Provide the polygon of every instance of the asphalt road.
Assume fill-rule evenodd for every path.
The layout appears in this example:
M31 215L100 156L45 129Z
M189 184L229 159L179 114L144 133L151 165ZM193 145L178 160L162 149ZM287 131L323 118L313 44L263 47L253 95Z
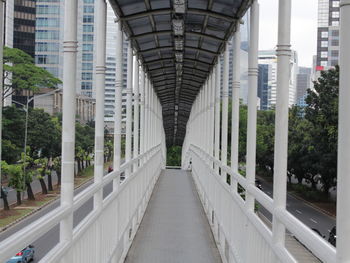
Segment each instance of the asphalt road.
M302 222L309 227L317 229L321 234L325 236L328 241L330 231L334 225L335 227L336 221L334 218L329 216L321 211L314 208L309 205L301 200L297 199L291 195L287 193L287 210ZM268 183L262 180L260 180L262 184L262 190L268 195L272 198L273 192L273 187L271 183ZM272 215L263 207L259 204L259 211L266 217L272 222Z
M35 246L35 260L32 262L37 262L46 255L46 253L52 249L59 241L59 225L57 225L49 231L31 244ZM50 211L56 208L60 205L60 198L36 213L30 216L14 226L6 230L0 234L0 242L34 221L46 214ZM73 221L74 227L80 223L88 214L92 211L93 207L93 200L91 197L87 202L74 212ZM104 187L103 192L104 199L113 189L112 183ZM74 191L74 195L76 195L83 190L93 183L93 179L87 183Z

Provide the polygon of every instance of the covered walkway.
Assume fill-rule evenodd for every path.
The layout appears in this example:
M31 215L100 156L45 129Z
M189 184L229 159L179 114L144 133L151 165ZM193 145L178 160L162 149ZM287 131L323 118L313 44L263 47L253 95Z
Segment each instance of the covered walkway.
M220 256L203 209L197 194L191 175L183 170L165 170L160 176L158 182L155 187L145 214L127 257L125 262L130 263L148 262L157 263L189 262L212 263L221 262Z

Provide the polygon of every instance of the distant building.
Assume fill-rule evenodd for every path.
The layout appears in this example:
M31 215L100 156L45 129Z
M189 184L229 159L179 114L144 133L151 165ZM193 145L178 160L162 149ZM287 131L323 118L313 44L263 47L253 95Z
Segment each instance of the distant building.
M326 70L337 65L339 60L339 30L340 4L340 0L318 0L318 19L317 42L317 54L316 69L317 71Z
M302 98L306 93L308 89L312 88L311 73L311 68L301 67L299 67L299 72L297 75L297 82L296 101L298 102L300 98Z
M21 50L25 52L34 58L35 52L35 36L36 14L36 0L14 0L14 4L13 35L13 47Z
M268 96L267 109L274 108L276 104L277 88L277 58L275 50L263 50L259 52L259 58L258 63L261 65L269 65L269 72L268 77L269 75L268 85L269 89ZM289 108L296 103L296 75L298 71L298 59L296 51L292 51L290 61L290 71L291 69L290 76L291 76L289 86Z
M259 71L258 76L258 96L260 100L260 110L268 110L269 108L269 93L271 90L271 86L269 86L269 74L271 74L271 66L267 64L259 64L258 67Z
M58 113L62 113L62 108L63 94L62 89L58 89L54 92L49 89L42 89L40 92L34 95L34 108L40 108L51 115L54 115ZM77 94L76 101L76 114L77 120L83 123L89 122L94 120L95 116L95 100L89 97Z

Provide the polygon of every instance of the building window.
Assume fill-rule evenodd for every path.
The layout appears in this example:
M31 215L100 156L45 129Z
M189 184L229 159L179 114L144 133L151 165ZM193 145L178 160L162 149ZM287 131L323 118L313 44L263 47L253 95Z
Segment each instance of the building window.
M93 26L94 25L83 25L83 32L93 32L93 28L94 30Z
M82 46L83 51L93 51L93 44L83 44L83 48Z
M59 19L57 18L46 18L40 17L36 19L36 27L59 27Z
M338 65L338 60L331 60L331 66L335 66Z
M87 4L93 4L94 2L94 0L84 0L84 3Z
M339 11L333 11L332 14L332 18L339 18Z
M321 61L321 66L326 67L328 66L328 62L326 61Z
M94 6L84 6L84 13L94 13Z
M36 39L41 39L54 40L58 40L59 38L59 31L55 30L37 30L36 33Z
M59 57L56 55L38 55L35 57L36 63L37 64L58 64L59 60Z
M57 43L40 42L37 42L36 45L36 51L39 52L47 52L49 51L54 52L58 52L59 50L59 44Z
M328 38L328 32L326 31L322 32L321 33L321 38Z
M83 34L83 41L86 42L92 42L93 40L93 35L89 34Z
M324 51L322 51L321 54L321 58L327 58L328 56L328 52Z
M339 54L339 51L337 50L332 50L331 52L331 56L334 57L338 58Z
M339 26L339 21L332 21L332 26Z
M339 46L339 40L332 40L331 43L331 45L336 47Z
M82 82L81 85L81 89L84 90L92 90L92 82Z
M85 70L93 70L93 64L91 63L82 63L82 69Z
M38 5L36 8L36 13L39 14L59 14L59 6L54 6L42 5Z
M321 47L328 47L328 41L321 41Z
M93 23L94 21L94 16L92 15L84 15L83 18L83 22L86 23Z
M93 61L93 54L89 53L83 53L82 59L84 60L82 61Z
M332 7L339 7L339 1L333 1L332 3Z
M338 37L339 35L339 30L332 30L332 36L334 37Z
M59 71L60 70L56 67L42 67L45 69L49 72L56 77L58 77Z
M88 72L83 72L82 75L82 80L92 80L92 73Z

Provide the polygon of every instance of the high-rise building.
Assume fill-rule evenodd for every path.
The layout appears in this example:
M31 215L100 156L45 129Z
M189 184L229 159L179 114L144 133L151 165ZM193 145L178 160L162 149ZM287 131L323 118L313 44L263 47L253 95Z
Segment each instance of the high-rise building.
M325 70L338 64L339 54L339 17L340 15L339 0L319 0L318 5L318 19L317 42L317 50L316 71Z
M259 58L258 63L261 65L269 65L269 70L268 77L269 75L268 85L269 89L268 93L268 97L267 108L270 109L276 106L277 86L277 58L275 50L264 50L259 52ZM290 59L290 70L291 70L290 74L291 78L290 77L289 94L289 108L296 103L296 75L298 71L298 59L296 51L292 51Z
M297 84L296 97L296 101L299 101L301 97L302 98L303 98L307 91L309 89L312 87L311 74L311 68L303 67L299 67L299 71L297 75L297 81L296 86Z
M113 10L108 1L107 3L107 29L106 52L106 66L105 89L105 120L107 123L107 125L113 123L115 96L115 87L116 65L116 59L115 61L116 53L117 24L115 22L115 15ZM123 79L122 102L122 108L126 110L126 99L127 77L127 51L128 43L125 39L123 42ZM122 110L122 113L125 113L125 110Z
M263 110L268 110L269 108L269 93L271 90L271 86L269 86L269 78L270 80L269 74L271 74L271 65L265 64L259 64L258 67L259 72L258 73L258 90L257 94L260 99L260 109Z
M21 50L25 52L34 58L35 52L35 29L36 19L35 21L36 13L36 0L14 0L14 4L13 35L13 47Z
M36 23L35 56L35 63L39 66L45 69L51 73L56 77L62 80L63 74L63 31L64 21L63 14L64 8L62 0L36 0Z

